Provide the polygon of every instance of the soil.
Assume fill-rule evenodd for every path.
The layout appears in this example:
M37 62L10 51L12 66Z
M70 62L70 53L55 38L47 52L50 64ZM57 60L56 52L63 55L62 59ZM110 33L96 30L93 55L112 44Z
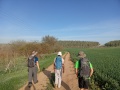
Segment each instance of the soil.
M78 82L77 77L75 73L73 61L72 63L70 59L70 55L71 54L67 53L63 55L63 57L65 61L65 71L62 75L62 83L61 88L54 88L54 87L53 85L53 90L80 90L78 87ZM45 90L47 85L48 85L49 82L50 84L50 80L53 80L54 81L52 77L51 79L51 76L54 72L53 65L50 65L49 67L42 72L38 73L38 83L32 85L30 89L27 85L28 85L28 82L22 87L18 90Z

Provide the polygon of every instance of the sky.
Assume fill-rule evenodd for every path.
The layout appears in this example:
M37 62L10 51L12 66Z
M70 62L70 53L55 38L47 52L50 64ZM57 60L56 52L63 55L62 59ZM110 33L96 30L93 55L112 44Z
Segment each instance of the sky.
M120 0L0 0L0 43L9 43L12 41L20 40L31 41L41 41L43 37L48 35L56 38L59 40L63 40L92 41L99 42L101 45L114 40L120 40Z

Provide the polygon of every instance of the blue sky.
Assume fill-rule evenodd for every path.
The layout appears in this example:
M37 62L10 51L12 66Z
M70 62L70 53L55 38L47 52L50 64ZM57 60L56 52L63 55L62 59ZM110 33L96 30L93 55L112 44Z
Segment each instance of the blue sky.
M47 35L53 36L59 40L70 40L91 41L96 41L100 43L100 44L104 44L110 41L115 40L120 40L120 0L0 0L0 43L8 43L15 40L36 41L41 41L42 37L46 36Z

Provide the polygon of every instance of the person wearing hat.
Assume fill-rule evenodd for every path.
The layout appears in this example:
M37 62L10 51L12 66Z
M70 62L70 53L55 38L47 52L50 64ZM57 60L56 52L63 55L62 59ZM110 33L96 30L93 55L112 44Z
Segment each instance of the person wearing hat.
M32 83L32 78L34 83L34 84L38 82L37 77L37 71L40 71L39 62L38 61L38 57L36 56L37 54L36 50L35 52L34 50L30 56L29 55L28 62L28 87L31 87Z
M80 89L81 90L88 90L89 86L89 80L93 73L93 67L89 60L86 58L86 54L82 51L81 50L78 54L79 59L80 60L76 61L75 66L75 72L78 78L78 85Z
M54 60L54 65L55 79L55 88L58 88L56 87L60 88L61 87L62 75L62 71L64 74L64 59L62 57L62 52L58 52L57 56Z

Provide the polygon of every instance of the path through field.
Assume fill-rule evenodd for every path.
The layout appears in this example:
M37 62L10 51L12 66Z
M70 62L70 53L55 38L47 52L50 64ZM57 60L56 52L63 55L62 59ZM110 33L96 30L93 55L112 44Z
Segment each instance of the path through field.
M63 73L62 78L62 85L60 89L55 89L53 86L53 90L79 90L77 80L77 78L75 74L74 67L73 63L70 61L70 55L71 54L67 53L64 55L63 56L65 60L65 73ZM21 88L18 90L45 90L48 82L49 83L50 83L49 79L51 78L51 73L53 73L54 72L53 67L53 65L50 65L49 67L42 72L41 71L38 75L38 81L40 81L36 84L33 84L31 88L28 88L27 86L28 82L25 84L27 85L25 85Z

